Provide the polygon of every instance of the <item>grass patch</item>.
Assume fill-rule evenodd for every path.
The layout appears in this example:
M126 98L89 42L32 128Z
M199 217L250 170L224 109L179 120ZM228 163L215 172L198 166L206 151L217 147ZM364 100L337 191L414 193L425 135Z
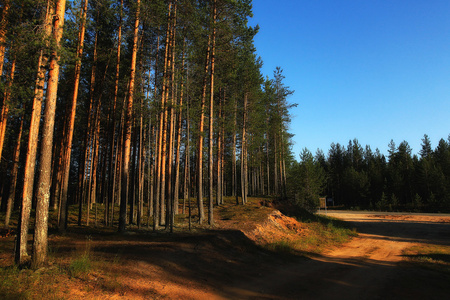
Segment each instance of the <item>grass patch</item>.
M25 277L25 280L18 280L20 276L20 270L15 266L12 267L0 268L0 299L25 299L29 298L30 291L26 288L29 284L31 278Z
M272 251L287 255L294 254L298 251L296 251L297 246L295 242L284 240L280 241L279 241L271 243L266 246L266 248Z
M62 299L59 297L61 286L58 282L64 274L60 268L56 267L40 269L36 271L28 269L20 269L15 266L10 267L4 267L0 268L0 299Z
M86 239L83 250L75 255L75 258L71 262L68 268L69 275L73 277L82 278L88 275L91 270L92 266L91 259L91 240L92 242L91 236L87 236Z
M348 241L353 237L358 235L355 228L351 227L349 223L335 218L311 213L304 209L297 207L292 207L280 207L281 212L296 219L300 222L304 223L307 229L307 235L301 238L296 245L297 250L305 252L320 253L325 250L331 248L336 247Z
M80 257L73 260L70 264L68 269L70 276L75 277L82 277L90 273L91 267L91 260L89 256L85 254Z
M236 205L235 198L231 197L224 197L224 204L216 208L216 210L222 220L232 220L239 223L252 222L259 223L264 221L269 213L275 209L260 204L262 203L266 203L267 199L262 198L250 197L248 198L248 202L244 205Z
M408 248L403 251L403 255L408 263L421 266L422 267L442 272L449 276L450 276L450 246L443 245L421 244Z

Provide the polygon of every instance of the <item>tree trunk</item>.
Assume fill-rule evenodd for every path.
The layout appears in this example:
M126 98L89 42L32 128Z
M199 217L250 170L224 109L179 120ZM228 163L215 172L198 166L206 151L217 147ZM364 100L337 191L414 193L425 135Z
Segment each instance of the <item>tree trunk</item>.
M180 90L180 97L178 105L179 105L178 116L177 133L177 137L175 167L175 184L174 189L175 193L174 198L175 214L178 214L179 198L179 190L180 180L179 176L180 170L181 150L180 152L181 141L182 135L181 137L182 127L182 109L183 105L184 87L184 76L182 76ZM184 40L183 47L182 62L181 67L181 71L184 72L185 68L185 52L186 40ZM183 215L184 213L184 205L183 207Z
M166 196L166 174L167 138L167 132L169 124L168 121L168 111L167 113L168 105L167 101L168 93L168 76L170 40L170 32L171 28L170 23L168 20L167 28L165 46L164 68L161 98L160 126L159 131L160 152L159 159L159 180L158 184L159 188L159 196L156 200L159 204L159 219L156 220L160 226L165 225L165 216L166 208L165 204ZM169 21L171 15L171 8L172 2L169 2Z
M115 146L116 114L116 108L118 95L119 83L120 59L121 53L122 31L123 0L120 1L119 16L119 23L117 43L116 64L115 78L114 89L114 97L111 106L111 117L112 121L110 124L110 128L109 132L110 136L109 171L108 196L111 202L110 224L112 225L113 216L114 212L116 183L115 181L116 175L116 165L117 157L114 156L115 151L114 144ZM116 139L119 140L120 136Z
M140 0L137 0L136 6L137 5L135 18L133 38L133 42L129 88L126 108L127 114L126 112L125 122L123 163L122 170L122 184L121 199L119 219L119 232L124 232L126 228L126 217L128 193L129 181L129 168L131 144L132 117L133 101L135 81L135 73L137 54L140 14Z
M160 206L159 202L160 188L160 181L161 159L162 146L161 143L162 136L163 116L163 112L164 106L163 99L162 97L160 111L158 118L159 124L158 129L158 133L156 137L155 150L156 154L155 161L155 175L153 179L154 188L155 196L154 194L153 217L153 230L155 231L159 224L159 216ZM155 99L156 97L157 76L158 72L158 52L160 47L159 43L160 37L158 34L157 41L156 53L155 64L155 80L154 87L155 85L154 93ZM167 57L165 57L166 62Z
M246 137L246 132L247 110L247 101L248 95L246 92L244 95L244 101L243 124L242 134L241 157L241 182L242 204L246 204L247 202L248 187L247 168L247 155L246 150L247 152Z
M204 219L203 196L203 159L204 125L206 92L207 82L207 77L209 69L210 43L211 36L209 36L205 64L205 71L203 80L201 101L198 140L197 153L198 151L197 160L197 197L199 216L199 222L201 225Z
M15 73L16 63L16 58L14 58L11 64L11 68L9 78L6 89L5 89L2 108L0 114L0 161L1 163L2 154L5 138L7 121L8 119L9 103L11 96L12 85L13 83Z
M212 33L211 60L210 85L210 102L209 109L210 107L209 118L209 145L209 162L208 166L209 174L209 200L208 221L209 225L213 225L214 221L213 214L213 183L214 179L213 172L213 136L214 104L214 79L215 57L215 40L216 30L215 26L217 9L216 8L216 0L214 0L213 5L213 12Z
M3 75L3 69L5 53L6 45L6 36L8 24L8 17L10 6L10 0L4 0L3 3L3 9L1 14L0 25L0 79ZM1 154L1 149L0 152Z
M221 173L222 163L221 159L222 157L221 153L222 145L222 140L221 142L222 136L223 123L222 114L222 96L220 90L219 92L219 107L218 118L220 126L219 125L217 140L217 174L217 178L216 199L216 203L217 205L221 205L222 186Z
M58 84L59 80L59 53L56 52L51 55L49 73L47 87L47 94L44 113L44 117L43 132L41 140L40 170L39 175L37 196L36 215L34 236L32 268L36 269L42 266L47 258L48 224L48 214L50 194L52 153L53 143L53 136ZM57 46L59 46L63 31L63 27L64 21L66 0L58 0L56 4L55 15L53 18L53 37Z
M232 153L232 195L233 197L234 195L237 206L239 204L238 195L237 166L236 156L237 140L237 101L235 98L234 103L234 109L233 128L233 132Z
M278 177L278 157L277 144L277 140L275 136L274 139L274 194L277 195L279 194L278 182L279 178Z
M129 194L127 200L127 204L128 202L130 206L128 216L128 224L134 224L135 222L134 215L135 217L135 179L136 159L137 141L136 134L137 134L136 130L133 130L131 138L131 143L135 144L131 147L130 154L130 160L129 183ZM132 124L132 128L135 127ZM134 120L131 122L134 123Z
M189 99L187 96L186 107L186 140L187 138L186 145L186 154L185 163L186 167L185 172L186 172L185 176L187 180L186 181L186 191L185 198L187 198L188 204L188 222L189 230L191 230L191 210L190 187L191 183L190 178L190 117L189 108L190 110L189 103ZM189 79L187 75L187 83L189 83L188 79Z
M25 166L24 171L24 179L22 197L22 201L19 218L18 227L18 233L15 257L15 262L20 265L24 263L28 257L27 248L29 221L32 203L32 198L36 160L36 156L39 132L39 126L41 115L41 110L43 98L45 82L45 73L48 61L48 57L44 54L44 50L41 50L38 60L38 71L35 86L32 112L31 117ZM54 9L48 1L46 15L44 21L45 32L46 36L50 36L52 28L52 16L54 12Z
M67 208L67 201L68 191L69 175L71 156L71 152L76 111L77 102L81 70L81 60L83 53L83 49L86 25L86 17L88 0L84 0L81 4L82 10L82 18L79 31L74 77L74 85L72 97L70 104L70 111L68 119L67 133L64 148L63 170L62 171L63 177L61 190L60 209L58 228L60 232L65 232L67 225L67 216L66 212Z
M94 106L94 95L96 78L98 55L97 57L98 38L99 32L98 29L95 33L93 56L93 61L91 69L89 100L88 123L86 132L85 145L84 175L82 187L83 190L82 197L79 208L80 213L79 218L81 221L81 210L83 201L86 201L87 207L86 225L88 226L90 221L91 200L94 196L91 190L95 188L95 183L96 167L97 154L98 150L97 145L97 132L99 129L98 117L100 104L99 101ZM97 14L97 21L99 18L99 14Z
M144 174L143 165L144 146L143 133L143 97L141 97L140 108L139 131L139 143L138 166L138 197L137 220L137 224L140 229L141 226L142 219L143 197L143 172Z
M150 219L153 215L154 211L154 197L153 199L154 193L154 179L155 175L154 160L154 154L155 152L152 146L153 142L152 141L152 137L154 137L154 128L150 123L149 126L149 149L150 153L149 158L148 182L148 215L147 226L149 229L150 225Z
M11 174L11 181L9 195L7 201L6 213L5 218L5 227L9 227L10 218L14 205L15 194L16 190L18 173L20 154L21 141L23 128L23 121L24 117L23 115L20 122L20 126L16 142L13 159L13 166Z
M169 59L170 67L170 75L171 88L170 90L171 94L170 117L170 125L168 149L168 165L167 163L168 172L167 176L168 180L167 187L168 193L167 197L168 201L168 212L169 212L167 220L166 228L173 232L174 223L175 219L175 201L174 194L178 192L174 190L173 177L174 164L173 161L174 149L175 127L176 115L174 107L177 102L176 98L175 79L175 55L176 33L176 27L177 0L172 4L173 10L172 18L170 22L171 24L170 61ZM169 90L166 91L169 93Z
M270 189L270 168L269 151L269 135L267 132L266 137L266 165L267 171L266 169L267 177L267 195L269 195L271 194Z

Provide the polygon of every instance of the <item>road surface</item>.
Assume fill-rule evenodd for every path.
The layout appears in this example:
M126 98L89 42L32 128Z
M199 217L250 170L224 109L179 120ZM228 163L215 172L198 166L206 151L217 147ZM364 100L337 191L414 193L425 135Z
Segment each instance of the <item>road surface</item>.
M405 258L402 254L405 249L418 244L429 244L450 247L450 215L441 214L437 215L392 213L376 213L341 211L328 211L326 215L349 221L357 230L360 235L340 248L328 251L322 255L303 261L285 265L281 265L270 273L231 288L226 297L248 299L444 299L450 296L450 279L447 274L432 269L428 269L405 263Z

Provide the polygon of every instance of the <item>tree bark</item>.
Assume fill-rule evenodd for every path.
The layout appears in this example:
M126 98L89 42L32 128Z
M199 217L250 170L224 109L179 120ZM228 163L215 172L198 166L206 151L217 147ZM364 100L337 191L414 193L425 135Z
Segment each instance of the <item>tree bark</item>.
M171 25L170 35L171 39L170 44L170 58L169 63L171 88L170 91L171 95L170 112L170 126L168 148L167 179L167 189L168 193L167 197L168 201L168 216L166 224L166 228L173 232L175 217L175 200L174 195L177 191L174 188L173 176L174 164L173 160L174 150L175 124L176 116L174 107L177 101L176 99L175 76L175 59L176 25L177 1L175 0L171 7L173 11L171 20L169 21ZM170 93L168 89L166 93Z
M114 146L115 144L116 120L116 109L118 94L119 84L120 64L121 54L122 32L123 0L121 0L119 10L119 23L117 43L116 64L115 78L114 89L114 97L111 106L111 117L112 121L110 125L111 126L109 131L110 137L110 151L109 172L108 195L111 201L111 205L110 224L113 225L112 222L114 212L116 183L115 179L116 175L116 165L117 157L114 156L115 150ZM119 139L120 137L116 138Z
M184 90L184 74L181 80L180 92L178 116L177 133L177 137L175 167L175 181L174 192L175 190L174 198L175 214L178 214L179 198L179 190L180 180L179 176L180 170L181 150L180 152L181 141L182 135L181 137L182 127L182 113ZM181 71L184 72L185 68L185 52L186 40L184 40L183 46L183 50L181 67ZM183 207L183 214L184 212L184 205Z
M238 195L237 166L236 156L237 140L237 101L235 97L234 102L234 109L233 128L233 132L232 153L232 196L236 197L235 198L235 201L237 205L239 204Z
M74 77L74 85L67 124L66 133L66 138L64 148L63 170L62 171L63 177L61 190L60 209L60 213L58 227L59 232L65 232L67 225L67 203L68 191L69 175L71 156L71 152L76 111L81 71L81 60L83 53L83 49L86 25L86 17L88 0L85 0L81 3L82 7L82 18L79 31Z
M15 71L16 65L16 58L14 58L11 64L11 68L9 78L6 89L5 89L2 108L0 114L0 161L1 163L2 154L5 138L7 121L8 119L9 103L11 96L12 85L14 80Z
M3 75L3 69L5 53L6 45L6 35L8 24L8 17L10 6L10 0L4 0L3 3L3 9L1 14L0 25L0 79ZM1 154L1 149L0 152Z
M246 150L247 152L246 137L246 132L247 110L247 101L248 95L246 92L244 95L244 101L243 124L242 134L241 157L241 188L242 200L242 204L246 204L247 202L248 187L247 170L247 155Z
M122 165L122 185L120 209L119 220L119 232L124 232L126 228L126 217L128 193L129 181L129 167L131 147L132 113L134 92L137 54L137 52L140 16L140 0L137 0L136 6L137 4L134 26L132 56L131 63L130 80L127 100L126 109L124 140L123 167Z
M203 196L203 157L204 127L205 107L206 93L207 81L207 77L209 69L210 53L210 46L211 35L210 34L208 41L205 64L205 71L203 80L201 101L198 140L197 153L198 151L197 160L197 199L199 215L199 223L202 224L204 219Z
M20 123L19 131L17 137L16 144L14 152L13 161L13 166L11 174L11 181L9 195L7 201L6 213L5 218L5 227L9 227L10 218L13 209L16 190L18 173L20 154L21 141L22 137L23 127L23 122L24 116L22 116Z
M222 191L222 180L221 176L222 166L222 131L223 127L222 110L222 96L220 90L219 93L219 107L218 118L220 126L219 125L217 140L217 174L217 178L216 199L216 203L217 205L221 205Z
M18 227L18 233L15 257L16 264L22 265L28 259L27 246L28 235L30 212L31 214L32 198L35 170L37 146L38 142L39 128L45 81L45 73L48 61L48 56L44 55L44 50L41 50L38 60L38 71L35 86L32 112L31 117L25 166L24 171L24 179L22 197L22 201L19 218ZM47 3L47 12L44 21L46 36L50 36L51 32L51 16L53 13L53 8L50 7L50 2Z
M217 10L216 7L216 0L214 0L212 11L213 9L212 16L213 20L212 23L211 52L211 61L210 84L210 102L209 106L210 110L209 115L209 145L208 143L209 151L209 162L208 166L209 174L209 200L208 221L209 225L213 225L214 221L213 214L213 183L214 179L213 172L213 131L214 109L214 81L215 59L215 42L216 30L215 26Z
M42 266L47 259L48 227L48 215L50 194L51 174L54 123L55 117L58 84L59 80L59 48L51 56L47 87L47 94L44 113L44 117L43 132L41 140L40 170L39 174L38 185L34 239L33 246L32 267L36 269ZM59 47L63 31L66 0L58 0L56 4L55 13L53 17L53 38L57 47Z

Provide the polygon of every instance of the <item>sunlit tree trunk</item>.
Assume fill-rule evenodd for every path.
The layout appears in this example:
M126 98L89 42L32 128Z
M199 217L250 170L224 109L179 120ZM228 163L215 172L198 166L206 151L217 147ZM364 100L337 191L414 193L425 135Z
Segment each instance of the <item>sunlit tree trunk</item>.
M198 151L197 160L197 201L199 213L199 222L201 225L205 217L204 215L203 200L203 157L204 129L205 107L206 94L207 82L207 77L209 69L210 53L210 44L211 36L209 36L205 64L205 69L203 81L202 90L200 110L199 131L198 136L198 140L197 153Z
M215 26L217 9L216 8L216 1L214 0L213 4L213 8L212 17L213 18L211 44L211 61L210 84L210 96L209 111L209 142L208 146L209 154L209 162L208 166L209 176L209 200L208 221L209 225L213 225L214 221L213 214L213 193L214 195L213 186L214 177L213 174L213 131L214 109L214 82L215 60L215 42L216 30Z
M274 194L277 195L279 194L279 190L278 181L279 180L278 173L278 155L277 144L277 140L274 136L273 142L274 146L274 185Z
M267 177L267 195L269 195L271 194L270 185L270 168L269 151L269 135L267 132L266 137L266 165L267 171L266 169ZM268 124L268 119L267 122Z
M167 146L168 151L167 172L167 215L166 228L173 232L173 228L175 217L174 185L173 176L174 165L173 163L175 128L175 106L177 102L175 83L175 48L176 26L177 1L172 2L172 16L169 20L170 27L170 36L169 63L168 67L169 73L168 80L170 83L170 90L168 88L166 92L168 96L170 91L170 118L168 123L170 130L168 131L169 139Z
M238 100L234 99L234 109L233 126L232 157L232 194L235 198L235 201L238 206L239 203L238 197L237 172L236 154L237 140L237 101Z
M187 141L186 142L186 150L185 163L186 167L185 171L186 183L186 189L185 198L187 198L188 204L188 227L190 231L191 229L191 201L190 196L191 198L190 189L191 185L190 174L190 127L189 98L187 98L186 105L186 137ZM189 83L189 79L187 75L187 84Z
M120 209L119 220L119 232L124 232L126 228L126 217L128 193L129 181L129 164L130 160L132 120L133 100L134 94L137 52L140 16L140 0L137 0L136 6L137 5L134 25L132 54L131 63L130 80L127 100L126 109L126 113L124 131L124 151L123 155L122 178L122 185Z
M44 114L43 134L41 140L40 170L39 174L38 183L36 211L32 263L32 267L36 269L43 265L47 258L48 230L48 215L50 195L51 173L54 123L55 117L58 84L59 80L59 48L51 56L47 87L47 93ZM63 31L66 0L59 0L56 2L55 15L53 18L53 38L57 47L59 47Z
M184 90L184 75L182 75L181 78L180 94L178 106L179 106L178 112L178 116L176 146L175 172L175 179L174 192L175 190L174 199L174 205L175 209L174 213L178 215L179 200L180 172L181 150L180 152L181 141L182 135L181 137L182 129L182 113ZM183 46L183 50L181 67L181 71L184 72L185 66L185 54L186 40L184 40ZM184 206L183 208L183 214L184 212Z
M67 205L68 189L71 154L74 127L79 86L81 71L81 60L83 53L83 49L86 25L86 17L88 0L84 0L81 4L82 10L81 14L82 18L78 35L78 42L77 46L74 79L74 86L72 95L67 123L66 134L66 138L64 148L64 159L62 160L63 166L62 175L63 173L61 192L60 207L59 222L58 227L59 231L64 232L67 226L67 213L66 215Z
M242 200L242 204L246 204L247 202L248 187L247 168L247 154L246 133L247 111L247 107L248 95L246 92L244 95L244 102L243 125L242 133L241 158L241 188Z
M24 263L28 257L27 246L29 223L32 202L32 198L35 170L40 118L41 118L41 110L43 98L45 81L45 73L48 61L48 56L44 54L44 50L41 50L38 60L38 71L35 86L33 104L31 117L26 158L24 170L24 177L22 199L18 225L18 234L16 244L15 262L20 265ZM54 12L54 9L48 1L46 15L44 21L45 35L50 37L52 28L52 19L51 17Z
M159 198L160 194L160 181L161 159L162 146L161 144L162 136L163 116L164 102L162 97L160 111L158 118L158 127L157 131L155 148L156 152L155 163L155 175L153 179L154 189L155 194L154 198L153 217L153 230L156 230L159 224L160 200ZM157 43L155 63L155 87L154 94L156 99L157 73L158 75L158 56L160 36L158 34ZM166 62L167 57L165 57Z
M3 75L3 68L5 55L6 43L6 36L8 24L8 16L10 8L10 0L4 0L3 3L3 9L1 13L0 26L0 79Z
M222 110L222 96L220 92L219 93L219 108L218 117L219 123L220 125L218 130L217 145L217 170L216 168L217 174L216 172L217 178L216 200L216 202L217 206L222 204L222 180L221 176L222 172L222 131L223 127Z
M136 219L135 218L136 207L135 203L136 199L136 179L135 181L136 173L136 155L138 146L137 137L137 130L133 130L131 138L132 145L130 153L130 160L129 183L129 188L128 186L129 192L128 201L130 205L129 213L128 224L134 224ZM133 117L132 125L135 123L135 118ZM137 126L132 126L132 128Z
M14 58L11 64L11 68L10 73L7 84L7 86L4 93L3 102L2 108L0 112L0 161L1 163L2 152L4 144L6 131L7 119L8 121L9 102L10 102L12 86L14 79L16 64L16 58Z
M138 166L138 198L137 219L137 223L139 228L141 227L143 207L143 172L144 174L143 166L143 162L146 158L143 158L144 154L144 149L143 126L143 97L141 96L140 108L139 121L139 143Z
M82 164L84 168L83 177L81 184L82 190L82 195L79 205L79 223L81 226L82 208L83 202L86 202L87 208L86 225L89 225L92 193L91 191L93 180L95 182L94 178L96 171L96 166L94 167L95 162L97 158L96 140L97 134L95 133L99 130L98 117L98 109L101 105L99 103L95 104L94 97L94 93L96 82L97 65L98 57L97 53L99 32L98 29L95 33L93 55L93 61L91 71L89 97L89 104L88 119L84 145L85 151L84 159ZM99 18L99 14L97 14L97 21Z
M114 144L115 146L116 114L116 110L118 94L119 86L120 63L121 55L122 33L122 26L123 4L123 0L121 0L119 10L119 25L117 35L117 45L115 78L114 89L114 97L111 106L111 120L109 133L110 135L109 172L108 195L111 202L111 212L110 217L111 219L109 223L112 225L112 220L114 211L115 201L115 193L116 187L115 182L116 170L116 166L115 162L117 158L114 155L115 151Z
M164 64L163 78L161 98L161 106L159 130L159 155L158 159L159 167L158 185L159 189L159 196L156 200L159 204L159 219L157 219L158 225L165 225L165 217L166 207L165 203L166 197L166 171L167 143L168 117L168 108L169 104L167 103L169 78L168 77L169 60L171 26L170 22L172 2L169 2L169 11L166 35L165 47Z
M153 215L154 211L154 181L155 173L154 160L154 156L155 152L153 147L155 143L151 141L154 139L154 126L151 125L153 124L149 124L149 149L150 153L149 157L148 180L148 214L147 227L150 228L150 220Z

